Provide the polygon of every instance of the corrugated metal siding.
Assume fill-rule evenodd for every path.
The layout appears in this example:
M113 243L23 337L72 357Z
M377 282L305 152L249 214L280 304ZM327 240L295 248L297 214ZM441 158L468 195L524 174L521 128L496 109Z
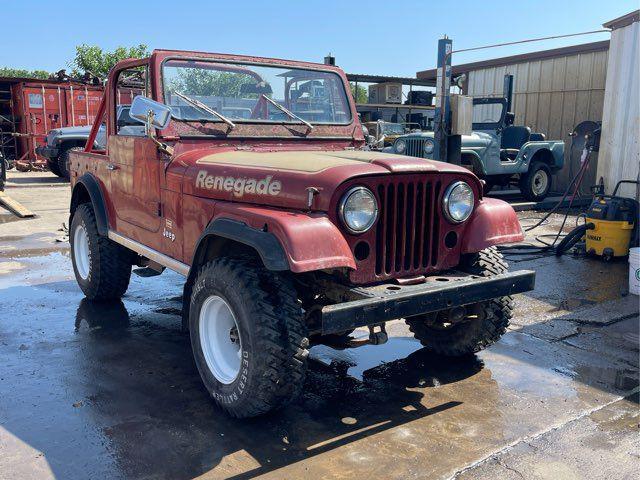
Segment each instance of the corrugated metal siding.
M637 180L639 176L640 162L640 46L640 23L636 22L630 25L613 31L611 41L611 51L607 74L603 123L597 178L604 177L606 191L611 194L617 182L624 179ZM622 195L638 198L638 190L626 185L621 191Z
M467 94L473 96L502 96L503 90L504 74L514 74L514 86L513 109L516 116L515 124L530 126L534 132L544 133L548 139L565 139L565 168L557 174L554 184L554 190L564 190L579 167L569 163L568 155L572 140L568 135L578 123L586 120L601 121L602 117L608 51L595 51L554 58L526 62L477 70L468 73ZM585 177L584 186L595 182L595 165L591 165L589 174Z

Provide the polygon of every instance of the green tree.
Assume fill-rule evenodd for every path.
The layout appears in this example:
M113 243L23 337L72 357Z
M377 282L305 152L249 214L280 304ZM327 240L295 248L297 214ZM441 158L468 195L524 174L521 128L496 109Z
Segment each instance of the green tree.
M350 82L351 92L357 104L367 103L368 97L368 93L366 89L360 85L356 86L354 82Z
M175 71L175 77L169 81L170 89L174 91L178 91L187 95L238 97L242 96L246 98L252 95L241 94L241 85L249 83L255 84L256 80L251 75L228 72L213 71L200 68L184 68L183 67L170 69Z
M76 47L76 53L74 59L68 64L72 69L71 75L75 77L80 77L86 72L105 80L109 71L118 61L129 58L143 58L149 55L148 46L143 44L131 47L118 47L112 51L107 51L98 46L82 44Z
M50 77L50 73L43 70L34 70L18 69L6 67L0 67L0 77L23 77L30 78L47 79Z

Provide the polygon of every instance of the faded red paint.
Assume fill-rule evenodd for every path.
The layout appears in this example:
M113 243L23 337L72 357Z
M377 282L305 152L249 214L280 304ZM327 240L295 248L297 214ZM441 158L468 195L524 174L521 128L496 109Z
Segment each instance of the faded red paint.
M477 207L472 217L469 221L463 239L461 253L471 253L479 251L491 246L508 243L520 242L524 240L524 234L516 214L512 207L507 202L497 199L489 198L485 198Z
M239 123L230 133L220 123L171 122L165 130L157 132L158 139L175 149L172 158L159 151L151 139L117 136L114 113L118 97L113 86L120 70L144 65L149 68L151 96L162 102L160 70L162 62L169 58L177 58L248 62L310 68L335 72L342 78L346 92L350 91L346 76L337 67L301 62L194 52L155 51L149 59L121 61L110 73L107 91L99 112L106 115L108 135L107 151L75 153L71 156L72 186L85 171L98 178L106 199L109 228L186 264L191 264L198 239L209 223L218 218L230 218L273 233L284 248L292 271L301 272L333 268L348 268L353 283L368 283L423 274L457 266L461 254L480 250L490 245L522 239L522 232L512 209L503 202L482 198L481 183L471 172L459 166L415 158L358 151L364 140L352 97L348 95L354 118L349 125L317 125L307 136L305 126ZM363 235L350 235L337 217L337 203L347 188L355 184L368 186L378 197L382 216L379 224ZM478 201L471 219L457 226L446 221L441 212L442 194L447 185L461 178L470 184ZM433 223L433 230L411 230L411 224L417 225L419 214L407 210L405 219L396 215L413 190L407 190L402 200L395 198L391 206L383 204L382 193L401 184L416 189L432 185L430 201L423 204L430 212L420 221ZM199 175L260 180L268 177L279 183L278 194L270 195L212 189L198 182ZM353 251L360 242L367 242L370 252L367 258L356 260ZM273 159L273 152L282 153L275 157L300 158L299 162L284 167ZM168 240L162 233L168 228L175 234L175 240ZM309 206L309 189L318 190ZM384 267L385 262L393 263L393 268ZM328 166L315 168L317 162ZM454 235L455 243L446 244ZM97 132L97 121L92 134Z

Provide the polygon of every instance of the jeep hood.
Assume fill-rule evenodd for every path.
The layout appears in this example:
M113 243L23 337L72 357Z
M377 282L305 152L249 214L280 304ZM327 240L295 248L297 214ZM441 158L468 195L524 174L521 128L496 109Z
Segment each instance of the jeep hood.
M369 151L342 150L338 151L264 151L227 149L192 150L177 156L171 164L184 167L183 192L195 196L307 210L311 191L317 191L313 199L312 210L327 210L333 193L345 181L356 177L412 173L421 174L458 173L462 176L473 176L468 170L460 166L419 158Z

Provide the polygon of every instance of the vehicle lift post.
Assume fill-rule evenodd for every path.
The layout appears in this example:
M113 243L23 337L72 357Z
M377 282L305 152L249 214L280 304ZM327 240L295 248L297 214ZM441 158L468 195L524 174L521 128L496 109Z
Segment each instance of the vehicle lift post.
M457 164L461 163L461 135L451 135L451 107L450 98L451 76L452 70L451 66L452 40L446 37L438 41L437 73L436 88L436 104L434 112L434 138L435 142L434 153L434 159L445 162Z

